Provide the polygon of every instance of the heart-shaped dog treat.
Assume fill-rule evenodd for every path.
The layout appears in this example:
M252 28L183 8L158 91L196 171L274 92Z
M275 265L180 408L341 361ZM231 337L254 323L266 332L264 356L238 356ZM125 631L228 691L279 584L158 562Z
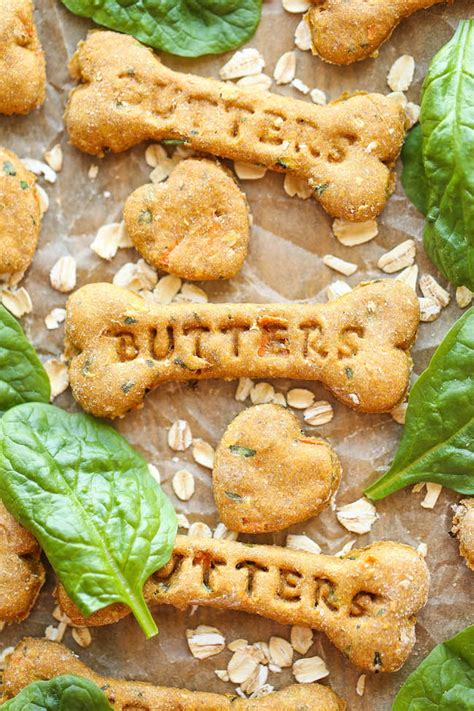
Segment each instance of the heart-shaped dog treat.
M215 161L191 158L180 162L172 173L167 182L142 186L129 196L124 207L124 217L127 230L136 248L148 263L157 268L190 280L214 280L233 277L238 273L247 255L250 229L249 209L245 196L230 173Z
M293 524L304 521L316 515L326 507L339 485L341 474L340 462L328 444L321 439L305 435L300 428L298 418L283 407L272 403L245 409L230 423L217 448L213 473L213 490L221 521L231 530L248 533L259 533L282 530Z

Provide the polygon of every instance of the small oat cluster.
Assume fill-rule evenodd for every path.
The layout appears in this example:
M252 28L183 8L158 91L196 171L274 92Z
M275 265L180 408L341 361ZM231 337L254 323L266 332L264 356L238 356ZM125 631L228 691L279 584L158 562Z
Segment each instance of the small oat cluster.
M59 606L57 605L52 614L53 618L59 623L56 625L52 624L47 626L45 630L45 638L50 641L61 643L69 626L71 629L71 636L78 646L85 648L89 647L92 642L92 637L90 629L87 627L80 627L74 626L68 616L63 612Z
M317 681L328 676L329 672L323 659L319 656L305 657L313 644L313 633L311 629L298 626L291 627L290 641L278 636L273 636L266 642L249 643L246 639L237 639L227 644L224 634L214 627L202 625L186 631L187 642L192 655L197 659L202 660L221 654L226 648L233 653L225 668L216 669L215 674L222 681L237 685L236 693L243 698L257 699L270 693L275 689L268 681L269 673L277 674L286 668L291 668L296 681L300 683L309 683ZM303 656L294 660L295 653Z

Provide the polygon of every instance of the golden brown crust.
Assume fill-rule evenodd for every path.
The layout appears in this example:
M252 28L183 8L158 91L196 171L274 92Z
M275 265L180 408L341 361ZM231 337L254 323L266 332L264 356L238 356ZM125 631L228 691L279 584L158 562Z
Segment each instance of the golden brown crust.
M418 10L428 8L447 0L349 0L310 0L313 4L305 18L309 25L312 37L313 53L318 55L327 62L344 65L365 59L375 54L380 46L389 38L396 27L402 20Z
M45 94L45 62L34 21L32 0L4 0L0 5L0 113L8 115L15 114L26 114L38 107L44 102Z
M0 275L6 275L25 271L30 265L37 247L41 226L41 213L39 196L35 186L35 176L28 171L18 157L12 152L0 147Z
M259 164L273 170L292 173L308 180L314 189L314 195L331 215L354 221L363 221L374 217L381 212L394 186L392 169L404 140L406 116L399 104L381 94L361 94L324 106L320 106L265 92L259 92L188 74L176 73L165 67L151 51L129 36L108 32L92 32L79 47L70 64L71 75L81 83L70 95L65 117L72 145L92 155L123 151L145 140L179 139L193 148L222 157Z
M18 644L13 653L8 657L3 677L3 701L13 697L29 684L39 680L48 680L64 674L72 674L88 679L101 688L116 711L193 711L246 711L252 709L275 711L301 711L306 708L321 711L344 711L346 704L331 689L319 684L294 685L258 700L246 700L218 694L155 686L148 683L116 679L98 675L83 663L69 650L61 644L38 639L26 638Z
M190 158L179 163L165 183L144 185L131 194L124 206L124 218L127 231L140 254L154 267L189 280L213 280L231 278L239 272L247 255L250 229L248 205L245 196L230 173L218 163L210 160Z
M37 542L32 535L23 528L9 513L0 500L0 621L9 623L20 622L27 618L35 603L45 578L45 572L40 560L41 551Z
M342 403L362 412L388 412L404 397L411 369L410 347L415 337L419 321L419 304L413 289L396 280L382 280L358 286L351 293L325 304L278 304L264 305L242 304L174 304L163 306L150 304L138 295L110 284L90 284L77 291L68 299L66 325L67 351L72 356L69 371L73 395L85 410L98 416L117 417L141 405L146 393L165 381L180 381L215 378L267 377L321 380Z
M247 533L259 533L278 531L317 515L326 507L339 485L341 474L340 462L328 443L321 439L304 434L301 430L298 418L293 413L278 405L266 404L244 409L228 426L217 448L213 472L213 492L221 521L231 530Z
M460 554L465 558L466 564L470 569L474 570L474 498L461 500L457 506L452 526L451 533L458 538Z
M422 556L411 547L391 542L379 542L360 550L352 551L343 558L320 555L273 546L247 544L178 535L171 562L148 580L144 589L146 601L153 604L170 604L181 609L194 605L245 611L275 620L280 623L306 626L324 632L333 644L357 666L370 671L396 671L405 662L415 642L415 614L426 604L429 585L429 573ZM113 605L84 618L62 588L57 591L60 606L75 624L90 626L110 624L129 614L130 610L125 605Z

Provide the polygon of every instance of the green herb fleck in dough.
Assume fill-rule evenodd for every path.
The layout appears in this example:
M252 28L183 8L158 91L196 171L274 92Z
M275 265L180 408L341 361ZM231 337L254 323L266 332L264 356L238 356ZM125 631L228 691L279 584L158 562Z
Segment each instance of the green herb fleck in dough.
M5 175L12 176L16 176L16 170L13 165L10 161L5 161L3 164L3 171Z
M313 189L315 191L314 192L320 196L324 194L329 187L329 183L323 183L325 184L315 185Z
M348 367L346 367L345 370L346 376L347 374L348 379L353 379L354 374L352 368Z
M129 325L135 324L138 323L138 320L132 317L126 317L124 320L124 324Z
M21 180L20 182L20 186L22 190L26 190L29 189L29 185L27 181Z
M230 453L247 458L252 457L256 455L256 450L248 447L236 445L230 445L229 447Z
M121 390L126 394L128 394L130 391L135 385L136 384L132 381L127 381L121 385Z
M380 652L376 651L374 654L374 658L373 663L375 670L380 670L382 666L382 658Z
M225 494L229 499L236 501L242 501L242 497L238 494L234 492L226 491Z
M144 209L146 210L142 210L139 214L138 221L139 224L151 224L153 221L153 216L152 212L148 209Z

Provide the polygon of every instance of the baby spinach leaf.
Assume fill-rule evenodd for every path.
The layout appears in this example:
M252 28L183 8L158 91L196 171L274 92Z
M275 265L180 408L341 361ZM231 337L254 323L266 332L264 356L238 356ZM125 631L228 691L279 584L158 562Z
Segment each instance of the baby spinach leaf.
M433 356L429 365L416 382L409 395L405 429L393 463L387 473L365 490L366 495L373 500L378 500L408 485L423 481L435 482L463 494L474 494L474 306L458 320L445 337Z
M177 529L176 515L169 501L149 472L146 461L112 428L82 413L70 414L53 406L35 403L20 405L8 411L0 421L0 497L9 511L36 537L66 590L83 614L87 615L112 603L121 602L129 606L148 638L157 632L157 628L143 597L143 586L147 578L169 561Z
M474 115L472 109L474 97L474 20L461 21L453 37L434 58L424 82L421 106L420 122L422 137L422 169L420 159L419 134L412 135L404 154L404 184L410 199L428 216L424 233L424 245L431 259L449 281L456 286L464 285L474 291ZM421 179L419 188L415 186L417 176ZM426 182L421 180L424 171Z
M408 678L400 690L392 707L392 711L468 711L474 709L474 624L450 639L436 646L412 674Z
M112 707L101 689L92 682L81 677L70 675L62 675L51 680L33 682L26 687L15 697L2 705L2 711L40 711L112 711Z
M48 402L50 398L50 384L48 376L33 347L27 339L21 327L5 308L0 305L0 415L10 408L19 404L32 401Z
M88 17L105 27L132 35L142 42L155 48L177 55L191 57L221 53L241 46L253 36L260 21L262 0L62 0L66 7L77 15Z
M429 187L424 167L422 149L423 137L421 127L418 123L408 134L401 155L403 164L402 181L403 187L407 195L416 208L426 216L428 210L429 192Z

